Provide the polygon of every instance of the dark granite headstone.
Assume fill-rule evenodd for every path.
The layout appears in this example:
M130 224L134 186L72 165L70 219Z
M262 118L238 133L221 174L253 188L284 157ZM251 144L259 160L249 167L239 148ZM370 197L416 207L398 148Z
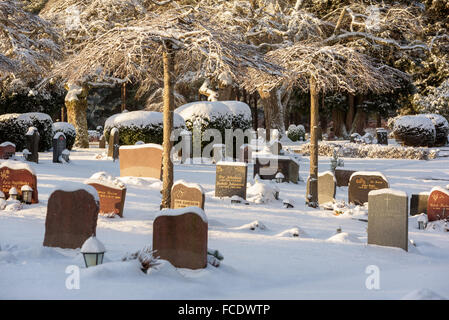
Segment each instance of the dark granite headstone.
M64 134L60 132L59 132L57 133L56 133L53 139L53 163L58 163L62 162L60 158L62 157L62 153L66 148L66 138Z
M72 248L70 249L80 248L89 237L96 234L96 230L99 208L99 204L92 193L84 189L80 189L75 191L67 191L57 190L52 193L49 198L47 208L47 213L45 225L45 236L43 245L49 247ZM91 188L95 192L91 186L85 186Z
M15 155L16 150L16 146L13 143L9 142L2 142L4 143L0 144L0 159L8 159Z
M285 181L297 183L299 178L299 164L293 159L288 156L267 156L257 155L254 159L254 168L253 172L254 176L259 175L261 179L268 180L275 179L276 173L281 172L284 176Z
M207 267L207 252L208 230L208 223L199 215L193 211L189 211L190 208L186 208L181 213L169 214L176 210L166 210L154 220L153 227L153 249L156 255L161 259L169 261L172 265L178 268L200 269Z
M38 130L31 126L26 134L26 147L30 153L27 155L26 160L32 162L38 163L38 159L39 157L38 153L40 136Z
M335 171L335 177L337 182L337 186L339 187L344 186L348 186L349 184L349 180L352 174L356 172L356 171L351 170L337 169Z
M26 185L30 186L33 190L32 197L32 203L38 203L38 199L37 178L33 171L27 164L13 161L9 162L9 161L1 164L0 169L0 189L5 195L7 200L9 196L9 190L13 187L20 191L22 187ZM19 198L22 196L19 194Z
M431 193L427 192L422 192L418 194L413 194L411 195L410 206L410 215L414 216L415 215L423 213L427 213L427 207L429 195Z
M382 128L378 128L377 127L376 132L377 143L383 145L388 145L388 133L386 129Z
M368 202L368 193L373 190L383 189L389 187L388 181L384 178L382 174L375 172L356 172L351 176L349 184L348 193L348 199L349 203L353 203L357 205L362 205L366 202Z
M188 207L198 207L204 210L204 206L205 198L204 192L200 186L195 184L190 184L185 182L181 180L174 183L171 192L171 203L170 208L175 209L183 208Z
M408 198L406 193L401 191L394 191L390 189L370 191L368 198L369 198L368 221L368 244L372 244L384 246L398 247L408 251Z
M431 191L428 201L427 211L428 221L434 221L449 218L449 190L438 187L434 187Z
M231 197L236 195L246 200L247 176L247 164L240 162L219 162L216 166L216 172L215 195L217 197Z
M87 183L95 188L98 193L100 201L99 214L109 215L114 214L123 217L123 212L126 195L126 188L114 187L103 184L100 180L96 183L92 182Z

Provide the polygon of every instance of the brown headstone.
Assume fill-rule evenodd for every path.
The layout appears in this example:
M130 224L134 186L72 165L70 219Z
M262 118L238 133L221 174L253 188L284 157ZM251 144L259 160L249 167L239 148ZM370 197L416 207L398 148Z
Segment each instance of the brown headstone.
M357 171L355 171L351 170L337 169L335 171L335 177L337 182L337 186L339 187L344 186L348 186L351 175Z
M32 203L38 203L38 199L37 178L33 171L31 167L24 163L12 161L8 161L1 164L0 169L0 189L5 195L7 199L9 197L9 193L10 188L15 187L19 193L19 197L21 197L21 187L25 185L29 185L33 189L32 198Z
M411 195L410 206L410 215L417 215L423 213L427 213L427 209L429 194L431 193L427 192L421 192L418 194L413 194Z
M120 154L120 176L150 177L151 178L162 179L162 146L155 144L142 144L144 145L125 146L121 146L119 150Z
M16 149L15 145L9 142L5 142L1 144L0 145L0 159L8 159L15 155Z
M434 187L431 191L428 200L427 212L428 220L431 221L439 220L449 218L449 190L438 187Z
M103 184L99 181L98 183L89 182L88 184L95 188L98 193L100 201L100 205L99 212L101 214L114 214L123 217L123 212L126 194L126 188L114 188Z
M246 200L247 178L247 164L240 162L217 162L216 168L215 197L231 197L236 195Z
M108 157L112 157L115 159L116 159L114 156L114 150L118 148L119 142L119 133L118 129L114 128L110 130L110 133L108 147Z
M381 173L373 172L356 172L351 176L349 184L348 193L348 202L353 203L357 205L362 205L366 202L368 202L368 193L373 190L376 190L385 188L389 188L388 182Z
M255 158L253 174L254 176L259 175L261 179L268 180L275 179L277 172L281 172L284 175L285 181L297 183L299 178L299 164L294 160L288 156L277 156L273 155L268 157L262 156L256 156Z
M106 140L104 135L101 135L100 139L99 140L99 148L103 149L106 148Z
M83 188L90 188L94 192L96 191L91 187L86 185L81 189L74 191L68 191L56 190L50 196L47 207L47 213L45 225L45 236L43 245L51 247L69 248L73 249L82 247L81 246L90 236L95 235L96 231L97 221L99 209L99 205L93 194Z
M170 214L175 210L164 210L162 215L158 216L154 221L153 226L153 250L155 250L155 255L164 260L168 260L173 265L178 268L200 269L207 267L207 251L208 229L208 224L200 215L189 210L189 208L185 208L182 212L176 215Z
M189 184L181 180L174 183L171 192L171 203L170 208L175 209L189 207L198 207L204 210L205 197L204 193L202 189L199 185L193 184Z

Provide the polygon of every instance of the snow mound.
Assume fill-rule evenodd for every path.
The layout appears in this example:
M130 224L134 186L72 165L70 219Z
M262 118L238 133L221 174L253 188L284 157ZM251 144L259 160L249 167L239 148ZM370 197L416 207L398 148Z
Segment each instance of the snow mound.
M271 182L264 182L256 175L255 180L253 185L247 188L247 200L258 204L265 203L275 200L275 195L278 191L276 186Z
M97 253L106 252L106 248L105 247L95 236L92 236L86 240L82 246L80 252L83 253Z
M447 298L443 297L440 295L429 289L423 288L424 289L420 289L414 290L402 297L402 300L447 300Z
M110 187L111 188L118 189L122 189L126 188L125 184L116 178L109 174L103 171L102 172L98 172L94 174L88 179L83 183L88 184L94 183L99 184Z
M276 237L297 237L302 238L309 237L309 236L305 231L298 227L293 227L293 228L283 231L276 235Z
M54 131L71 132L76 133L76 131L75 127L71 124L67 122L57 122L53 123L53 129Z
M149 126L163 126L163 114L159 112L151 111L133 111L129 112L116 114L108 118L105 123L105 128L118 127L116 128L133 126L142 128ZM184 127L185 125L183 118L177 114L174 114L173 123L174 127Z
M339 243L360 243L361 241L356 237L350 234L345 232L341 232L334 235L327 239L326 241L330 242Z
M256 220L250 223L243 225L239 227L233 228L235 230L242 230L259 231L265 231L269 229L261 222Z
M152 189L161 190L162 188L162 181L158 179L153 178L149 178L135 177L129 176L127 177L117 177L117 179L126 185L131 185L141 187L147 187Z

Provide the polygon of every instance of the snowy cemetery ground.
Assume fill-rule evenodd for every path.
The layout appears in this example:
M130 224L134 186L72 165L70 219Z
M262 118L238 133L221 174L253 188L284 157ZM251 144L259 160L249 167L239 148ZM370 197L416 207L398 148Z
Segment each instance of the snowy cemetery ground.
M97 236L107 248L104 264L87 270L79 250L43 247L47 201L52 192L73 182L83 182L96 172L105 171L114 176L120 176L119 163L94 157L105 150L93 149L75 149L70 154L71 164L52 164L52 153L39 153L39 164L29 163L37 173L39 197L39 204L27 205L20 211L0 211L0 299L362 299L449 298L449 281L447 274L449 263L449 233L438 230L418 230L416 217L409 217L409 238L416 244L409 246L409 253L397 248L367 245L367 223L356 218L366 218L364 211L354 207L353 214L333 215L332 211L308 208L305 204L306 182L280 184L280 199L263 204L231 204L229 199L214 198L215 165L175 165L174 178L201 184L206 193L205 211L209 221L208 247L219 250L224 259L218 268L208 265L206 269L195 270L177 269L165 261L147 274L142 273L135 260L122 262L124 256L151 244L153 221L159 211L161 182L157 180L131 177L119 178L128 186L123 218L98 218ZM435 186L445 187L449 182L449 158L445 157L427 161L383 159L345 159L345 168L353 170L380 171L388 178L391 188L413 193L428 191ZM66 268L71 265L80 266L80 289L68 290L66 286ZM367 267L375 265L380 269L380 289L369 290L366 285L368 276ZM299 176L305 181L309 171L308 157L302 157ZM320 172L329 170L330 157L319 157ZM337 200L347 200L347 187L337 188ZM294 200L294 208L283 208L282 199ZM249 165L248 188L252 183L252 165ZM259 228L250 231L250 224L259 221ZM336 235L337 228L343 231Z

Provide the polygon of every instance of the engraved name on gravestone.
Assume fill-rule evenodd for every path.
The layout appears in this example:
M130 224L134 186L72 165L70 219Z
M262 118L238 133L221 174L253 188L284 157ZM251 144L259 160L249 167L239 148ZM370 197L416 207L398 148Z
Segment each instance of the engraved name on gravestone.
M435 187L431 190L428 201L427 212L428 220L431 221L445 219L449 218L449 190L439 187Z
M53 163L58 163L62 162L62 153L66 148L66 139L65 135L61 132L57 132L53 138Z
M170 208L175 209L194 206L198 207L204 210L205 195L203 190L201 186L197 184L189 183L181 180L174 183L171 192L171 203Z
M366 172L358 171L351 176L349 184L348 193L348 199L349 203L353 203L357 205L362 205L366 202L368 202L368 193L373 190L388 188L389 186L388 182L383 174L379 172Z
M96 229L99 209L98 196L97 191L92 187L87 185L83 185L74 191L55 190L50 196L48 201L45 228L44 246L52 247L69 248L73 249L80 248L87 239L96 233Z
M126 146L121 146L119 150L120 154L120 176L150 177L151 178L162 179L162 146L157 144L140 144L142 145Z
M215 195L217 197L231 197L236 195L246 200L247 178L247 164L242 162L218 162L216 166L216 172Z
M169 261L172 265L178 268L200 269L207 267L208 222L203 210L199 208L188 207L183 209L166 209L162 211L160 215L155 218L153 225L153 250L155 250L157 256L161 259Z
M401 191L397 191L390 189L374 190L369 193L368 226L368 244L396 247L401 248L408 252L408 198L406 193Z
M33 190L32 197L32 203L38 203L38 197L37 178L35 173L33 169L28 165L26 163L9 160L1 163L0 168L0 189L5 195L7 200L9 196L9 191L12 187L16 188L19 192L19 197L21 197L21 188L26 185L30 186Z

